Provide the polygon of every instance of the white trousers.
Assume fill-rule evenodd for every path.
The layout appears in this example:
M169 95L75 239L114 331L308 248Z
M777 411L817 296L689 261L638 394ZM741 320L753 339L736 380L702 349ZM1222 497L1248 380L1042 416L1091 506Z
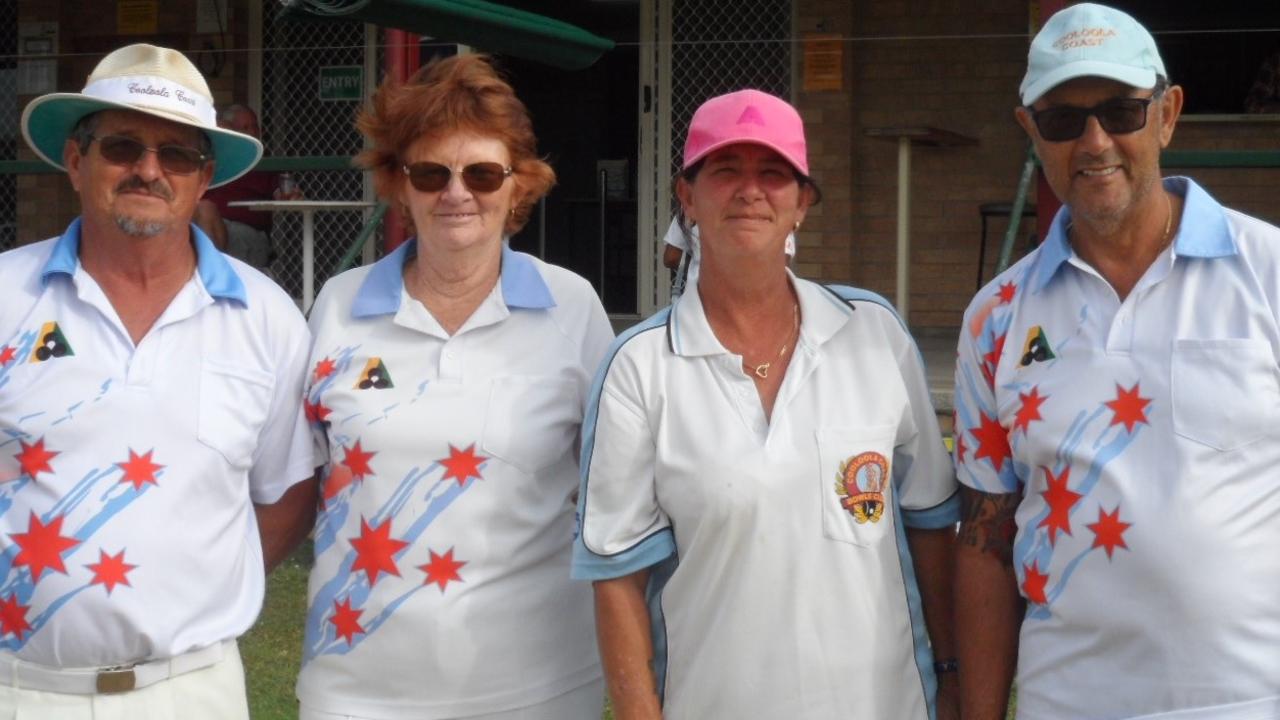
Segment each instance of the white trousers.
M228 643L228 650L221 661L211 666L173 677L137 690L113 694L68 694L17 688L0 684L0 720L249 720L243 667L238 651L233 643Z
M604 704L604 681L601 679L537 704L496 713L469 716L455 720L598 720L602 717ZM300 713L300 720L381 720L383 719L319 712L303 704Z

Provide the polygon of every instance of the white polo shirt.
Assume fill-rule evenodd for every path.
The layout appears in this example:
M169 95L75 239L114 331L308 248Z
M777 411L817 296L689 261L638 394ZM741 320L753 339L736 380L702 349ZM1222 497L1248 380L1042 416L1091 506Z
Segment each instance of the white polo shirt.
M345 715L422 720L486 714L536 704L601 677L596 647L590 586L569 580L577 470L577 438L591 376L614 335L592 286L575 274L504 247L499 284L454 335L448 335L424 306L405 292L401 271L417 245L411 240L373 265L352 270L328 281L309 318L315 335L307 405L326 464L322 511L317 521L299 698L313 710Z
M311 445L300 402L309 335L296 306L275 284L245 264L225 258L194 225L197 270L136 347L104 293L78 262L81 221L75 220L62 236L0 254L0 436L0 652L52 667L94 667L173 656L241 635L257 616L264 593L263 559L252 503L273 503L293 484L312 475Z
M664 717L675 719L825 720L854 714L876 719L928 718L934 692L932 660L904 527L947 527L958 520L957 490L930 401L919 353L897 316L880 297L849 288L831 289L792 277L802 311L801 335L776 400L771 422L766 420L753 382L708 326L696 285L665 310L619 337L596 382L585 423L580 537L575 545L574 575L591 579L615 578L652 567L649 601Z
M1232 720L1280 719L1280 356L1280 229L1222 207L1188 178L1168 178L1164 188L1186 198L1180 231L1123 302L1097 272L1073 253L1067 241L1068 211L1060 211L1044 244L981 291L965 315L956 374L956 463L961 482L987 493L1021 492L1013 563L1021 593L1028 601L1018 656L1018 714L1020 718L1161 718Z

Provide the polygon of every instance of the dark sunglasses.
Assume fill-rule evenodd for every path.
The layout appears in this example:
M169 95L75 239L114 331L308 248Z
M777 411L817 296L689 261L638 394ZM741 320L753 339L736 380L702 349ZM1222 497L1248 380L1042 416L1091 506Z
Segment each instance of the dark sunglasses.
M513 173L513 169L494 162L481 162L467 165L461 169L461 177L464 185L473 192L490 193L501 188L506 178ZM419 162L403 166L403 170L414 188L422 192L437 192L442 190L449 184L453 171L447 166L432 162Z
M1050 142L1063 142L1077 139L1083 134L1090 116L1096 117L1103 130L1110 134L1128 134L1139 130L1146 126L1149 105L1160 96L1147 98L1113 98L1088 108L1070 106L1052 107L1042 110L1029 109L1041 138Z
M118 165L131 166L138 162L144 152L155 152L160 165L165 172L184 175L194 173L202 167L208 158L196 149L181 145L167 144L154 148L128 137L115 135L101 136L90 136L91 140L97 140L100 154L109 162Z

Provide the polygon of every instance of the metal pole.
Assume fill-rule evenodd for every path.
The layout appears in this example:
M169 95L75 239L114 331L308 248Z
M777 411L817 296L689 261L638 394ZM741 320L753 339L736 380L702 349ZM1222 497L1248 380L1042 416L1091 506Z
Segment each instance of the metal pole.
M540 259L546 261L546 196L544 195L539 201L538 238L538 255Z
M603 305L605 296L605 238L607 223L607 171L602 169L599 173L599 201L600 205L599 212L599 294Z
M898 312L904 323L909 323L909 258L910 254L909 235L910 203L910 167L911 139L905 136L899 138L898 168L897 219L896 292L895 297Z
M1006 231L995 272L997 275L1008 267L1011 259L1013 247L1022 223L1022 215L1029 189L1035 166L1034 148L1029 148L1009 217L1009 225Z

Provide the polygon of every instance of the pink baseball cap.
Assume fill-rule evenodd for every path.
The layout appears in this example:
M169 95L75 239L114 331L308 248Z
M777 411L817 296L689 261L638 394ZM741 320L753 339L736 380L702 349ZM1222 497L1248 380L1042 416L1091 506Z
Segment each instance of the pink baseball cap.
M742 143L756 144L772 149L784 158L803 176L809 177L806 144L803 123L796 109L782 99L754 89L746 89L714 97L701 104L691 119L684 147L682 168L687 169L717 149L733 144Z

